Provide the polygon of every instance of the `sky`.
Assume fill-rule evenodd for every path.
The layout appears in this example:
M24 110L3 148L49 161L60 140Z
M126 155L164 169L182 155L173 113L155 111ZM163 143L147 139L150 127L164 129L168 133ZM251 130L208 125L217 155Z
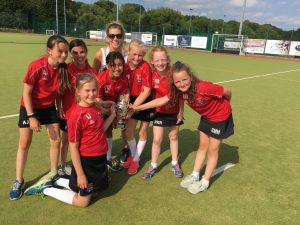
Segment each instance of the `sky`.
M146 9L150 9L162 7L167 7L179 11L184 15L192 15L205 16L211 19L224 19L225 21L234 20L240 22L242 17L244 0L139 0L119 0L119 5L127 3L134 3L143 5ZM244 15L244 19L261 24L271 24L284 30L300 29L300 0L246 0L246 6ZM96 0L76 0L87 3L92 3ZM112 1L117 5L117 0Z

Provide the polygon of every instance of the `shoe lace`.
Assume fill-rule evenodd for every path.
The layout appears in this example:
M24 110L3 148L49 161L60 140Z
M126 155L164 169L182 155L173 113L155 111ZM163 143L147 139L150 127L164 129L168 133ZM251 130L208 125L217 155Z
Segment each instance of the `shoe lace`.
M20 181L16 181L13 183L12 190L16 191L14 190L19 190L22 184L23 183L18 182Z

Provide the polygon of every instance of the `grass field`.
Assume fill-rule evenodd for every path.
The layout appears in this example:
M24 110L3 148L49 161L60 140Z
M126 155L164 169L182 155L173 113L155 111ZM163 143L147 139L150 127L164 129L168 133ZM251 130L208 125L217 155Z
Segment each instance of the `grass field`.
M170 224L241 225L297 225L300 220L300 178L298 174L300 170L300 93L300 62L295 62L272 59L213 54L184 50L170 50L169 52L173 61L180 60L190 65L195 73L202 79L212 81L231 88L233 93L232 102L235 125L235 135L224 141L221 148L218 166L231 162L237 165L212 178L212 183L208 191L194 195L179 187L180 180L174 177L170 170L170 153L167 138L163 144L159 164L159 172L148 182L141 179L142 174L149 164L152 136L151 132L141 160L141 170L134 176L127 175L125 170L115 173L111 173L112 181L108 190L104 191L87 209L81 209L67 205L49 197L42 198L38 196L23 197L17 201L9 201L8 192L15 177L15 160L18 138L17 117L0 119L0 150L2 161L0 168L1 187L0 196L0 224L108 224L112 225L119 224ZM1 58L0 63L1 82L0 87L0 117L18 113L20 99L22 91L22 81L29 63L45 53L46 37L16 34L0 33ZM180 162L186 175L192 171L196 150L198 146L198 134L197 127L200 117L185 106L185 123L180 130L179 139ZM30 151L24 178L29 186L49 169L49 156L48 143L45 132L34 136ZM119 154L121 146L119 130L115 132L113 154ZM88 42L90 63L99 45L94 42Z

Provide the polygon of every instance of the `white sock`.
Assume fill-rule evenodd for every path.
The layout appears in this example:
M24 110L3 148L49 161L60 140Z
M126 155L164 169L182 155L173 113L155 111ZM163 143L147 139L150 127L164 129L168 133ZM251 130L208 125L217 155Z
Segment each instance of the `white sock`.
M199 172L193 171L192 174L194 177L195 178L198 180L199 180Z
M136 139L135 138L129 141L127 141L128 143L129 148L132 156L134 157L136 152Z
M206 179L202 177L201 181L204 185L208 187L209 185L209 180L206 180Z
M54 184L65 188L71 190L69 186L69 179L61 178L58 179L58 180L54 182Z
M67 190L55 188L51 187L52 188L48 188L44 189L43 193L48 196L50 196L56 199L66 203L69 204L73 205L72 204L73 199L76 193L71 190Z
M108 160L110 160L112 154L112 150L113 140L112 138L106 138L108 146L107 159Z
M171 164L173 165L171 166L175 166L178 162L176 159L176 161L172 160Z
M147 141L145 140L139 140L137 145L137 149L136 153L134 157L134 161L139 161L141 155L145 147Z
M153 168L157 168L157 163L153 163L151 162L152 169Z

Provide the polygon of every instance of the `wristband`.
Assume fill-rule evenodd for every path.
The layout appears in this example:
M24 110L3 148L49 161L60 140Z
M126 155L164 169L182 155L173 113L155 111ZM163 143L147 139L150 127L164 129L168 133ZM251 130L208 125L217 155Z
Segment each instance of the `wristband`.
M28 116L26 117L31 118L35 117L35 114L33 113L29 114L26 115Z

